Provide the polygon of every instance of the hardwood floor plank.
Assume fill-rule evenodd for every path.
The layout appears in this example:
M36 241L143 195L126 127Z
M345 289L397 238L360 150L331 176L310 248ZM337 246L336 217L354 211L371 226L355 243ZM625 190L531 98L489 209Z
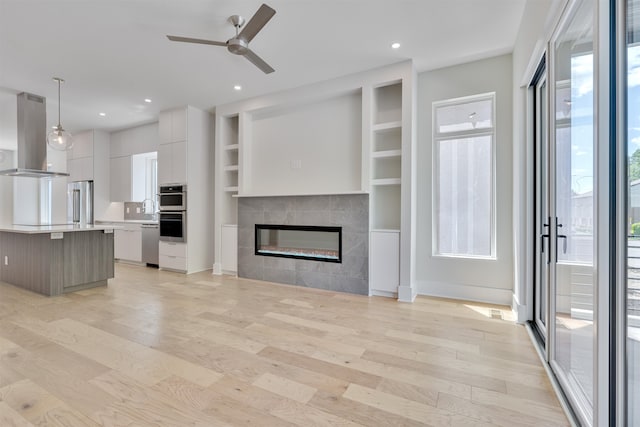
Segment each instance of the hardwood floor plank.
M285 378L274 375L270 373L265 373L253 382L252 384L263 389L301 403L307 403L313 396L317 390L304 384L298 383Z
M29 422L16 411L9 406L6 402L0 401L0 425L4 427L33 427L33 424Z
M258 354L263 357L293 365L322 374L342 379L351 383L356 383L368 387L375 388L382 380L381 376L374 375L346 367L340 366L327 362L272 347L267 347Z
M490 390L507 393L507 385L505 381L490 376L458 370L452 367L441 364L440 365L408 360L381 353L367 351L363 354L362 359L385 364L388 366L394 366L399 368L412 370L418 373L426 374L431 376L472 386L479 386Z
M565 422L566 418L564 414L560 408L543 404L529 399L510 396L505 394L474 387L472 390L472 397L471 402L500 407L506 406L512 410L524 414L534 413L538 417L548 421L559 423Z
M201 412L191 411L180 402L165 395L127 376L116 371L110 371L94 379L90 382L118 399L109 405L106 411L99 411L93 415L94 420L99 421L106 416L113 417L114 412L122 413L128 418L146 425L153 425L181 427L187 425L215 425L224 424L221 420Z
M470 398L471 394L471 386L407 370L384 365L384 364L327 352L317 352L312 357L341 366L348 366L354 369L386 378L393 379L410 384L431 389L435 391L444 391L457 396L465 398Z
M321 331L333 333L341 335L347 335L356 334L355 330L351 328L322 322L313 321L298 317L280 313L268 312L265 317L276 319L284 322L303 326L309 328L316 329Z
M450 426L451 422L450 414L435 407L423 404L387 393L353 384L352 383L343 395L343 397L372 407L422 423L428 423L435 426Z
M403 416L379 409L354 400L322 391L318 391L308 404L314 407L324 410L349 421L366 426L382 426L415 427L434 426L429 422L412 420Z
M22 417L34 425L78 427L85 426L90 427L97 426L94 422L31 381L26 379L0 389L0 401L3 401Z
M501 407L491 406L476 403L466 399L462 399L445 393L440 393L438 400L437 407L441 409L493 425L507 427L554 426L568 426L568 423L555 423L545 419L536 417L534 415L526 414Z
M385 333L386 336L415 342L428 344L469 352L479 352L481 347L477 344L471 344L465 341L460 342L450 339L443 339L404 331L390 330Z
M439 392L427 388L405 383L403 382L384 378L376 388L377 390L400 397L420 403L430 405L435 407L437 404Z
M29 352L23 349L18 349L0 358L0 363L10 368L41 388L85 415L89 415L115 399L76 375L75 371L64 370L54 362L49 361L46 354Z

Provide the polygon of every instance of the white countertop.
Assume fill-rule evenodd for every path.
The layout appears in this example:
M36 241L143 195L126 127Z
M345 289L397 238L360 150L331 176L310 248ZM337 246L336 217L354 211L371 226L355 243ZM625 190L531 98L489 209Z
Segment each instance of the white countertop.
M98 225L111 224L128 224L126 223L133 224L158 224L158 220L96 220L96 224Z
M76 225L72 224L62 225L43 225L39 226L19 225L8 225L0 225L0 232L8 232L30 234L41 234L50 233L67 232L90 231L98 231L119 229L120 227L116 225L102 225L98 224L94 225Z

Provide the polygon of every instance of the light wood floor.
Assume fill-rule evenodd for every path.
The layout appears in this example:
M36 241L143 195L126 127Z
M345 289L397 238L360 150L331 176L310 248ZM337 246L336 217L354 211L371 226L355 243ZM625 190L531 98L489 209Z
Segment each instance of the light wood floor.
M217 426L221 425L292 426L418 426L555 426L568 424L524 328L500 317L509 315L505 308L420 297L411 305L384 298L373 298L201 274L188 276L119 264L109 286L52 298L42 297L0 282L0 426Z

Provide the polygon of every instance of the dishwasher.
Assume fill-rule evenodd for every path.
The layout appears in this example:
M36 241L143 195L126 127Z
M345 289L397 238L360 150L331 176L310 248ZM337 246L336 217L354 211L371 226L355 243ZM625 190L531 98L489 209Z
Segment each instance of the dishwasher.
M159 224L142 224L142 262L152 266L157 267L159 262Z

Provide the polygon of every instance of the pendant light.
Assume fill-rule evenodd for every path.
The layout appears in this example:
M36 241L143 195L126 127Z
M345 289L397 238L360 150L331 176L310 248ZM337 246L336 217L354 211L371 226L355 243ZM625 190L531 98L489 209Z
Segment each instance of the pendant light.
M64 80L58 77L54 77L53 80L58 82L58 124L48 133L47 138L47 142L50 147L56 150L63 151L70 149L73 146L72 135L62 127L60 117L60 85Z

